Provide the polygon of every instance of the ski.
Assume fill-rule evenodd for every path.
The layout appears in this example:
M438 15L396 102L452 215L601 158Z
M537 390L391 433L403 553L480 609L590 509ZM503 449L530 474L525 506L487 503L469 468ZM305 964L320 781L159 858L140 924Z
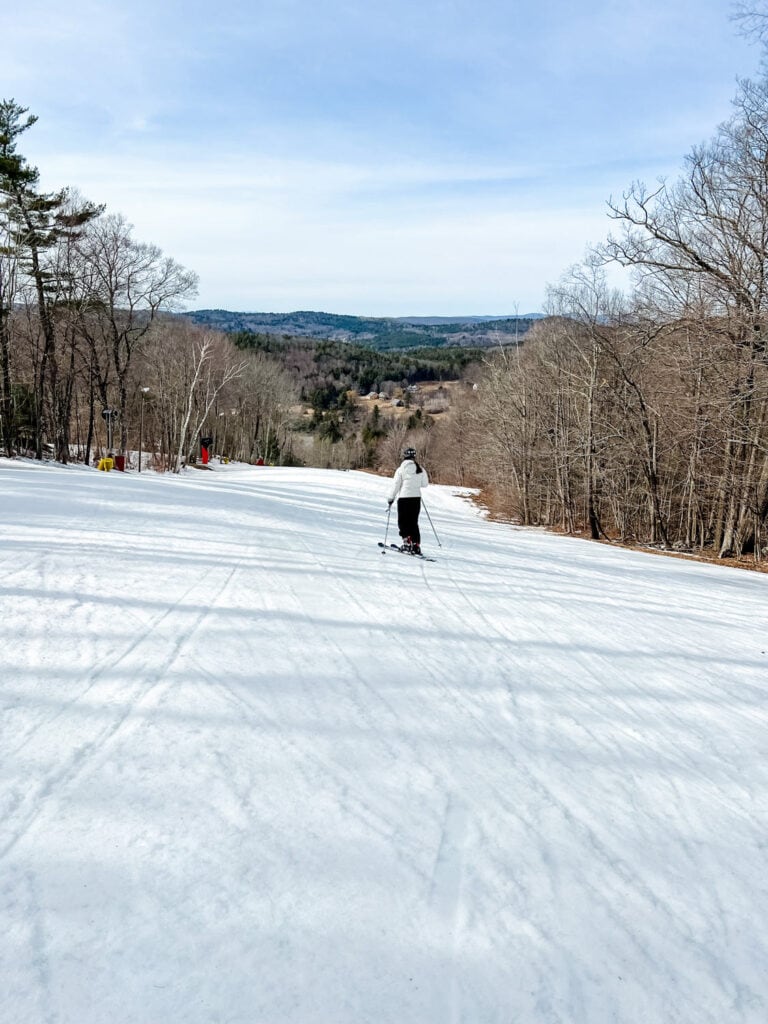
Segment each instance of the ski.
M424 561L435 562L437 559L421 554L415 554L409 551L404 551L397 545L393 543L387 544L383 542L378 542L378 546L383 549L382 553L386 553L389 548L399 553L409 555Z

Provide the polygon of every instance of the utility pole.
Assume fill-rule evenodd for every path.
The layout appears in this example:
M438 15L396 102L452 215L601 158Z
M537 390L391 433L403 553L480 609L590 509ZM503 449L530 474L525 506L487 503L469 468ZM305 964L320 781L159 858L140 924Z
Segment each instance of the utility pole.
M138 465L138 471L140 474L142 467L143 432L144 412L145 399L150 390L149 387L141 387L140 428L139 446Z
M113 456L113 422L118 414L118 410L108 407L107 407L102 410L102 416L106 423L107 427L107 454L111 459Z

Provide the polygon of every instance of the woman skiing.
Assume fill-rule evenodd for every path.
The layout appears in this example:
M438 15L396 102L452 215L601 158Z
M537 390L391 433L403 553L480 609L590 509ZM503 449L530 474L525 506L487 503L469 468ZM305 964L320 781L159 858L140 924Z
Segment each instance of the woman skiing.
M427 472L416 462L416 450L409 446L403 453L403 461L395 473L393 480L393 486L388 502L390 509L397 496L398 527L399 533L403 541L402 550L421 555L418 519L421 507L421 490L428 485Z

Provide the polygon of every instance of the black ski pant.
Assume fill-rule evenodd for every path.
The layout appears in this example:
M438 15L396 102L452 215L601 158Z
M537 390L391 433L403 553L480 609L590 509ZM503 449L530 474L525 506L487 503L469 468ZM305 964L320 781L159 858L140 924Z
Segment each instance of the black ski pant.
M421 497L398 498L397 506L398 518L398 531L403 540L409 539L415 544L420 544L420 534L418 522L421 505Z

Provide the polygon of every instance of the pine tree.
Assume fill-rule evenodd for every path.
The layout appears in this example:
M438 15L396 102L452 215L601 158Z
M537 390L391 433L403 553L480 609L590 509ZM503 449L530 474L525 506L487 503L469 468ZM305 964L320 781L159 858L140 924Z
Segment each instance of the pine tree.
M55 309L62 282L59 274L52 273L46 263L45 254L66 238L72 239L89 221L100 214L103 208L87 202L73 203L68 189L45 193L39 190L39 171L17 152L17 139L37 122L37 118L13 99L0 101L0 233L4 241L0 256L5 269L0 274L0 371L2 375L2 403L4 442L7 451L13 444L10 360L10 322L13 309L13 287L17 274L28 279L34 288L43 344L35 379L36 425L35 449L37 458L42 458L45 400L48 389L55 393L57 381ZM67 429L50 432L60 440L58 457L67 460Z

